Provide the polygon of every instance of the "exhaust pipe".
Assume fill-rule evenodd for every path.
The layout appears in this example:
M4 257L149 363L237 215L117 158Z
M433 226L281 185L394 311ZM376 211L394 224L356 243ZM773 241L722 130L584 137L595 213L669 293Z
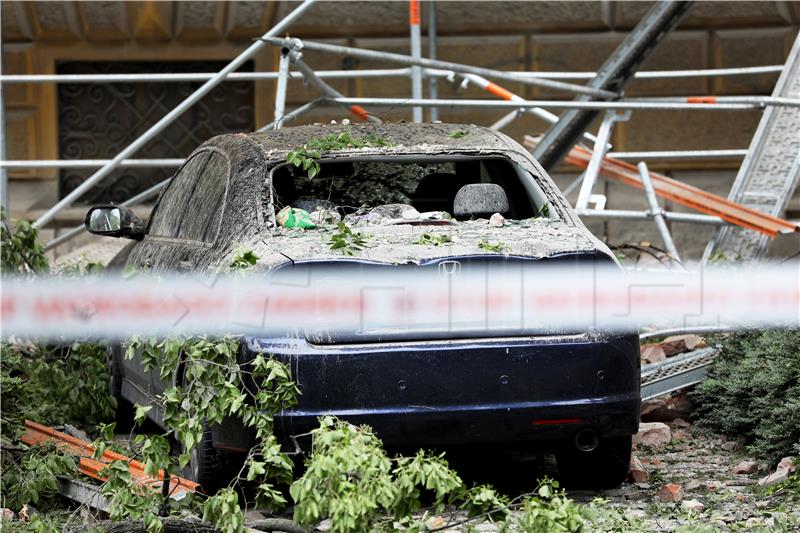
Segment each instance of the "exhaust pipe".
M576 449L582 452L592 452L599 446L599 436L595 430L586 428L581 430L575 435L574 442Z

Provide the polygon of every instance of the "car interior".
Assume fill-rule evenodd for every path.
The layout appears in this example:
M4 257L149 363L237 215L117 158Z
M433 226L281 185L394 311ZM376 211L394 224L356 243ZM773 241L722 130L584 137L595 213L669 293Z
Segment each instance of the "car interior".
M441 211L449 214L457 220L488 218L496 212L509 219L524 219L546 214L547 210L542 207L548 202L533 179L521 177L521 171L511 161L500 158L424 158L408 159L394 158L390 160L369 159L355 160L322 160L320 172L310 179L304 170L289 164L276 167L271 174L275 210L290 206L311 212L319 208L338 210L341 216L386 204L403 204L411 206L421 213Z

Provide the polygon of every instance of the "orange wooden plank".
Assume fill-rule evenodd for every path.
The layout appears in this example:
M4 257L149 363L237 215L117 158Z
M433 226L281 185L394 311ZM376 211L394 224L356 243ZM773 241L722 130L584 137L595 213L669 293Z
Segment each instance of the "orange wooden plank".
M24 420L25 432L21 438L22 442L29 445L34 445L52 442L80 458L79 471L83 474L99 480L106 479L99 473L112 462L119 460L126 461L129 465L129 470L133 479L140 485L147 486L160 487L163 481L164 471L159 469L158 478L152 478L144 473L144 465L140 462L110 450L106 450L100 460L93 459L94 449L89 442L55 430L47 426L33 422L29 420ZM196 492L200 487L198 483L176 476L170 476L170 494L175 495L188 492Z
M704 213L717 216L731 223L774 237L779 233L787 233L797 231L799 227L793 223L745 206L657 173L650 172L656 194ZM639 188L643 188L637 167L629 163L607 157L602 162L600 173L605 176ZM587 168L592 152L584 146L575 146L566 157L566 161L580 168Z

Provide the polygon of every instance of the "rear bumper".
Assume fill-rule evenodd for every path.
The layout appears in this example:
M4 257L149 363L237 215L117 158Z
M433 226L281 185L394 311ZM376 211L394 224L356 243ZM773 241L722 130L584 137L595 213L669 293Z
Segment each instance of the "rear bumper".
M302 434L318 427L318 416L334 415L356 424L370 425L387 446L433 446L438 445L539 443L544 446L572 438L580 429L593 428L603 437L635 434L638 429L639 401L637 395L624 395L620 397L607 397L568 402L533 402L508 404L441 406L434 407L414 406L396 408L326 411L292 411L288 416L293 434Z
M259 353L272 354L289 365L302 393L298 405L276 417L276 430L282 438L305 433L317 427L319 416L333 415L357 424L369 424L388 446L446 445L492 443L540 443L544 445L570 438L583 428L593 428L603 437L635 434L638 428L640 405L640 375L638 335L633 334L620 336L582 335L504 339L475 339L459 341L429 341L319 346L301 340L247 338L243 344L243 362ZM215 431L215 445L234 448L235 431Z

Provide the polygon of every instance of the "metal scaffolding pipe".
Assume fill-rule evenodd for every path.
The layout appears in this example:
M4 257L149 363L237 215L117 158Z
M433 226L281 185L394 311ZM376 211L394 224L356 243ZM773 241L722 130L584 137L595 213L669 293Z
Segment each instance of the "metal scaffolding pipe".
M7 156L6 145L5 105L3 87L0 83L0 160L5 160ZM10 219L8 185L8 173L6 167L0 167L0 207ZM0 72L2 71L2 30L0 29ZM2 17L0 14L0 27L2 27Z
M292 121L299 116L319 106L324 102L320 98L309 102L283 115L283 117L280 123L284 125ZM273 121L255 131L258 133L262 133L269 130L275 129L276 121Z
M609 219L648 220L653 217L649 212L645 211L621 210L613 210L607 209L601 210L587 209L577 210L577 214L581 217ZM716 225L724 225L728 223L719 217L708 215L689 213L681 213L665 211L664 216L668 221Z
M60 168L97 168L105 166L113 160L109 159L85 159L83 160L16 160L0 161L0 167L4 168L23 169ZM176 158L174 159L127 159L120 162L119 167L124 168L147 168L176 167L183 163L184 159Z
M207 94L228 75L236 70L265 45L265 40L257 40L219 72L151 127L143 134L114 157L111 161L96 172L34 222L33 226L39 228L53 219L60 210L74 202L98 182L112 172L122 160L127 159L152 139L188 109ZM283 32L308 9L313 5L316 0L306 0L285 18L263 35L265 39Z
M276 91L274 109L274 129L280 128L285 112L286 97L290 62L288 54L288 50L282 50L279 61L278 78L276 86Z
M645 194L649 207L649 212L653 217L665 248L675 261L680 262L680 256L672 238L664 216L664 209L659 206L656 195L647 165L643 162L639 162L637 166Z
M302 53L294 49L289 49L288 56L292 62L304 75L306 80L317 88L322 95L323 99L332 101L344 97L341 93L324 81L319 78L311 68L302 59ZM360 119L374 123L382 123L380 119L370 114L362 107L358 105L341 105L348 111Z
M438 56L437 44L437 19L436 0L428 0L428 57L435 60ZM428 76L429 90L429 97L433 99L438 98L438 79L434 76ZM439 120L439 109L433 106L429 111L430 122L434 122Z
M421 11L420 0L409 0L409 19L411 56L418 62L421 57ZM422 90L422 72L420 66L415 65L411 67L411 86L412 98L418 99L423 97ZM423 109L417 106L412 109L412 118L414 123L423 123Z
M744 149L729 149L725 150L692 150L670 151L651 151L629 152L611 152L606 155L609 157L625 160L679 159L706 159L729 158L741 158L747 155L748 150Z
M277 46L287 46L298 49L306 48L313 50L382 61L388 61L402 64L449 70L462 73L471 73L487 77L542 86L557 90L589 95L601 98L617 98L617 94L609 91L594 89L582 86L540 78L530 78L526 79L497 70L426 58L420 58L416 59L407 55L349 47L312 41L303 41L296 39L265 38L261 40Z
M520 102L484 99L422 99L418 100L405 98L335 98L326 100L337 104L352 105L367 105L401 107L411 107L415 106L430 107L434 106L452 108L464 107L469 108L499 108L503 109L528 108L538 107L556 109L596 109L601 110L616 109L683 110L707 110L722 111L762 109L761 105L749 103L673 103L669 102L591 101L535 100L527 100Z
M0 83L6 84L41 83L135 83L164 82L203 82L212 79L215 73L204 73L133 73L111 74L48 74L0 75ZM771 65L767 66L715 69L649 71L636 72L634 79L657 79L707 77L721 77L778 73L782 71L783 65ZM387 77L409 77L410 68L390 69L340 70L315 71L321 79L341 79ZM528 79L538 78L572 80L590 80L597 76L595 72L523 71L502 71L523 83ZM275 80L279 77L277 72L235 72L228 75L224 81L262 81ZM427 77L446 77L450 71L439 69L423 69ZM302 72L289 72L290 79L303 79ZM435 59L435 55L429 54L431 59Z
M591 158L584 174L582 182L575 205L576 209L585 209L588 205L589 199L600 171L602 161L608 149L608 143L613 129L613 125L617 118L614 112L608 112L605 117L599 129Z

